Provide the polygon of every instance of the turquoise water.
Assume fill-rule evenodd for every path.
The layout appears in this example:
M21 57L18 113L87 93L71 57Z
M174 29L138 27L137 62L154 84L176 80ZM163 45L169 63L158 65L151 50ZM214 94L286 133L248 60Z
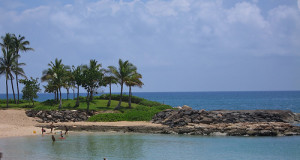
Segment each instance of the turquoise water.
M254 91L248 92L243 92L139 92L133 93L133 95L142 97L151 100L156 101L173 106L174 107L179 106L186 105L190 106L195 109L218 110L245 110L266 109L270 109L291 110L300 113L300 91ZM38 101L42 101L53 98L53 94L39 94ZM5 99L5 94L0 94L0 99ZM81 92L81 96L85 96L87 95ZM63 98L66 98L66 94L62 94ZM70 98L73 98L72 94L70 94Z
M239 160L293 160L300 159L300 136L288 137L213 137L203 136L171 135L134 134L109 133L72 133L64 140L58 140L53 144L49 135L43 137L39 136L23 137L0 139L0 151L4 156L4 160L13 160L26 159L31 160L36 159L51 160L49 159L68 160L83 159L87 160L92 159L102 159L105 157L109 160L195 160L218 160L222 159Z

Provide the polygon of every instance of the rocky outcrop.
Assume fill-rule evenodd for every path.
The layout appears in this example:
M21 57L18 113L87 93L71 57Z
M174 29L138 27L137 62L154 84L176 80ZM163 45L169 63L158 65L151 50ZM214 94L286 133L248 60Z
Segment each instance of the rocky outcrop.
M222 110L216 111L194 110L190 108L182 106L180 110L173 110L169 109L158 113L154 116L152 122L155 123L166 125L170 127L169 131L173 133L183 134L200 135L218 135L241 136L281 136L300 135L300 127L292 125L291 123L300 122L299 114L293 113L291 111L275 110L246 110L230 111Z
M216 111L194 110L186 107L182 107L182 109L178 110L173 110L169 109L158 113L154 116L152 122L167 125L171 127L175 127L188 125L189 123L198 124L209 124L228 123L232 123L255 122L279 122L292 123L299 120L299 117L291 111L277 110L242 110L232 111L222 110Z
M86 121L90 115L93 115L93 112L87 113L83 111L72 110L58 111L43 111L29 110L25 112L28 117L37 117L41 119L36 120L41 123L47 122L45 123L54 122L67 122L72 121L70 122Z

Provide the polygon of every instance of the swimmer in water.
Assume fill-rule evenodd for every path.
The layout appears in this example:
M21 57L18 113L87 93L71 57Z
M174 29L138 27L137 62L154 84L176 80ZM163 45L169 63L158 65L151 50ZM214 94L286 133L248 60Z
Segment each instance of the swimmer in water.
M63 134L61 130L60 135L61 137L59 138L63 139L63 137L64 139Z
M50 125L51 132L49 133L52 133L54 127L53 123L53 121Z
M65 135L68 134L68 130L69 130L67 126L65 126Z
M56 139L55 138L53 134L52 136L52 140L54 143Z

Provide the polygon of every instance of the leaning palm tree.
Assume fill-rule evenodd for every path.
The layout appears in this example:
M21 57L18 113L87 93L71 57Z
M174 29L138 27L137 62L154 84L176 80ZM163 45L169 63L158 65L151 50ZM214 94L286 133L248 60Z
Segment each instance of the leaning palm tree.
M118 104L115 108L115 110L121 109L120 108L122 102L122 99L123 85L126 79L127 78L131 76L136 72L137 68L132 64L128 61L129 60L123 62L120 58L119 60L119 66L117 70L117 68L113 66L109 66L110 70L111 68L112 73L118 80L118 82L121 86L120 100Z
M125 83L129 88L129 97L128 104L130 109L131 107L131 100L132 94L131 87L137 86L141 88L142 86L143 85L144 85L142 81L141 82L142 75L136 72L134 74L129 77L125 79Z
M30 45L30 42L26 40L24 36L18 35L18 37L16 37L13 33L13 47L15 52L14 53L15 55L19 55L19 51L24 51L22 52L30 51L34 51L34 49L27 46ZM19 92L18 73L15 74L16 79L17 91L17 97L18 95L17 103L19 103ZM18 58L17 60L16 59L18 65Z
M50 68L47 69L49 70L44 70L43 72L42 81L52 81L53 83L53 85L55 85L59 94L60 101L59 108L60 110L62 106L61 88L65 86L66 86L66 80L67 76L66 75L68 71L70 68L69 66L62 64L62 60L61 59L59 60L56 58L54 62L51 61L48 65Z
M109 85L110 94L109 96L109 100L107 104L107 107L110 107L111 103L111 88L112 84L117 84L118 81L117 81L116 77L113 76L111 68L109 67L108 69L104 70L105 76L103 78L103 85L105 86Z
M7 101L6 105L8 108L8 80L13 78L13 77L12 73L16 73L17 72L21 74L24 74L24 72L22 68L18 68L16 65L16 60L18 57L18 55L14 55L13 52L13 50L6 51L5 48L2 48L3 57L1 58L0 59L0 72L1 74L5 74L6 82L6 95Z

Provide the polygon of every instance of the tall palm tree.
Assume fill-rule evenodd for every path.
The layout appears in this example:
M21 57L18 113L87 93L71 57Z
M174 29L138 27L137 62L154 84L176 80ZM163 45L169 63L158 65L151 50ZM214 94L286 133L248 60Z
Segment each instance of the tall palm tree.
M0 45L2 48L6 53L7 54L9 53L14 54L14 34L6 33L5 36L1 36L2 42L1 44L0 42ZM13 94L14 100L16 104L16 102L15 96L14 89L12 81L12 76L9 75L10 80L11 78L11 83Z
M56 86L57 89L59 93L60 104L59 105L59 109L61 109L62 105L61 88L65 86L66 86L67 73L70 68L69 66L62 64L62 60L61 59L59 60L56 58L54 62L51 61L48 65L50 68L47 69L49 70L44 70L43 72L42 81L49 81L49 80L53 81L53 85Z
M34 51L34 49L27 46L31 45L30 44L30 42L26 40L25 41L25 37L20 35L19 34L17 38L13 33L13 40L12 44L13 42L14 52L15 50L14 54L17 55L19 55L19 51L24 51L22 52L30 51ZM15 74L16 79L17 91L17 97L18 95L17 103L19 103L19 87L18 83L19 85L18 78L18 73ZM17 60L16 59L18 65L18 58Z
M13 73L16 73L24 75L24 73L23 69L18 67L18 65L16 65L16 60L18 57L18 55L14 55L13 52L13 50L6 51L5 48L2 48L3 57L1 58L0 59L0 72L1 74L5 74L6 82L6 90L7 106L8 108L8 81L9 79L13 79Z
M131 100L132 94L131 87L137 86L141 88L142 86L143 85L144 85L142 81L141 82L142 75L136 72L134 74L129 77L125 79L125 83L129 88L129 97L128 104L130 109L131 107Z
M104 70L105 76L103 78L103 85L105 86L109 85L110 94L108 104L107 102L107 106L108 108L111 104L111 85L113 84L117 84L118 80L117 82L117 79L113 76L112 71L110 67L107 68L109 69Z
M103 65L99 64L96 60L90 60L90 63L88 67L84 70L83 75L83 81L82 85L87 91L88 92L87 97L87 113L89 110L89 104L90 102L93 98L93 94L96 89L100 87L100 84L102 84L102 80L103 74L101 71L101 66Z
M117 68L113 66L109 66L113 74L118 80L118 82L121 86L120 100L118 104L115 108L115 110L121 109L120 108L122 102L122 99L123 85L126 79L127 78L131 76L136 72L137 68L132 64L128 61L129 60L123 62L120 58L119 60L119 65L117 70Z
M9 33L6 33L5 36L1 36L2 42L1 44L0 42L0 46L5 49L6 53L10 52L8 51L13 49L14 41L14 35Z
M83 80L83 73L86 68L87 70L87 66L85 65L81 65L76 67L74 66L72 66L72 74L74 78L75 85L77 85L77 98L75 107L76 105L78 108L79 104L79 91L81 84L82 86Z

